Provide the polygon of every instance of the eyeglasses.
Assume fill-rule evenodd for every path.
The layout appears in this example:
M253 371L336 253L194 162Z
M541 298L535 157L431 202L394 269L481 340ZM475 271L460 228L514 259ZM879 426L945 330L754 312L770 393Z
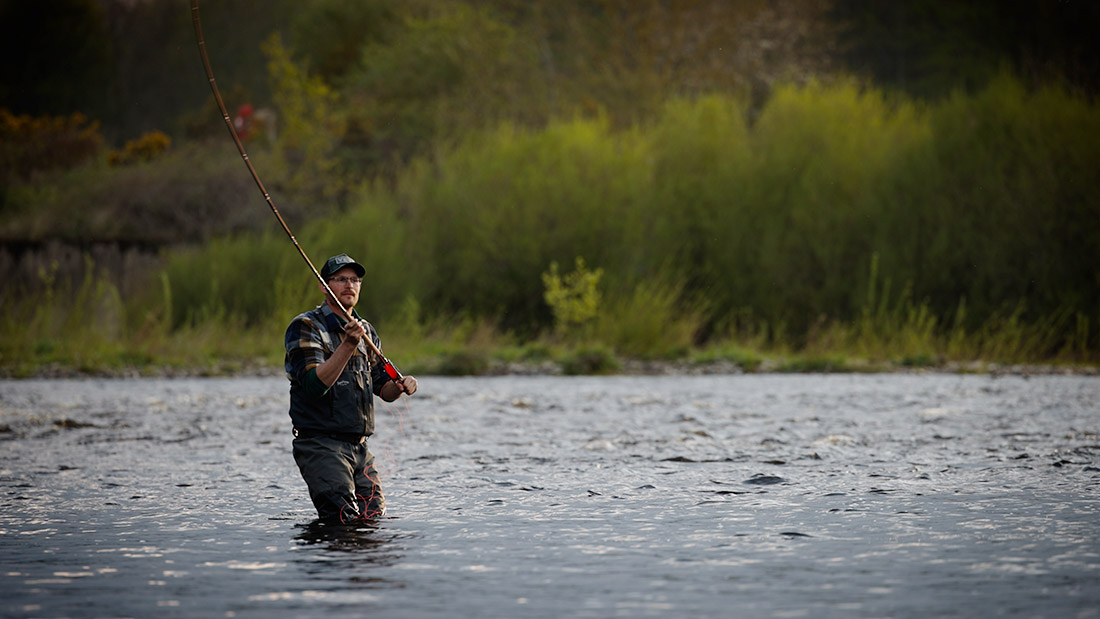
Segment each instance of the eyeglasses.
M328 280L331 282L335 282L344 285L361 285L363 279L356 277L339 276L337 277L333 277Z

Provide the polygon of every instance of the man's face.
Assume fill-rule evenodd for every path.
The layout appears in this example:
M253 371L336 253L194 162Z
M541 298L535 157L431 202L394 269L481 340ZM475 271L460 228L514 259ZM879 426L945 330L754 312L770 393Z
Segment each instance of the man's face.
M329 287L333 294L342 306L350 309L357 303L361 286L361 280L353 268L346 267L334 273L327 281Z

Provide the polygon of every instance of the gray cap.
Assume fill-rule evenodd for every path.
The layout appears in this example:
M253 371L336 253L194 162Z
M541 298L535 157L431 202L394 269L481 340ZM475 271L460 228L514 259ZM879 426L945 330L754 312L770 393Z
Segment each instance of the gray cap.
M350 267L354 270L361 279L365 274L365 267L355 261L345 253L328 258L320 272L323 279L327 280L335 273L343 268Z

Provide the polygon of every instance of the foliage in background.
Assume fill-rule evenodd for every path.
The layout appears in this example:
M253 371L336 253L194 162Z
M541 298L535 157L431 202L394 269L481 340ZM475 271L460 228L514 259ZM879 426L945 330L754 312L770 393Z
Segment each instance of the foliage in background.
M334 86L342 84L345 77L359 65L363 47L392 37L392 32L398 28L398 10L407 10L412 2L404 2L399 6L386 0L313 0L307 3L297 3L291 19L291 47L297 50L310 72Z
M405 211L410 243L406 264L422 266L414 291L429 306L443 312L500 318L501 327L528 335L550 321L551 313L543 301L541 275L549 263L571 261L579 255L609 273L638 273L651 251L647 237L653 228L645 213L649 152L636 132L613 134L603 120L555 123L543 131L524 131L508 125L469 138L430 161L421 159L398 181L397 196ZM639 280L627 276L613 285L627 287Z
M829 48L830 32L824 0L803 0L778 6L747 0L694 0L672 3L649 0L565 0L549 4L499 0L476 2L405 2L394 19L385 14L362 38L361 61L353 67L342 61L336 78L351 110L344 155L370 170L391 173L393 165L430 152L437 144L506 122L525 128L540 128L561 119L603 116L616 130L653 117L669 97L710 92L750 93L761 102L772 85L782 80L800 82L833 69ZM368 1L334 0L325 3L326 16L340 10L348 22L376 9ZM297 40L296 51L306 57L325 56L330 45L323 41Z
M111 60L114 50L111 43L106 11L100 2L93 0L54 0L50 2L24 2L16 0L4 0L0 5L0 51L5 59L4 76L0 83L0 108L8 108L19 114L35 116L67 116L77 112L101 121L106 108L102 98L88 96L105 89L105 82L111 74Z
M342 181L343 171L338 168L335 152L339 137L343 133L344 115L336 106L337 94L319 78L311 75L293 61L278 35L274 35L264 42L262 48L268 59L268 73L278 113L278 129L274 155L265 161L265 175L289 194L330 203L343 194L346 185Z
M56 240L85 244L97 241L140 243L152 247L177 243L199 243L217 236L270 227L274 220L264 212L266 205L252 182L231 142L224 140L216 144L186 143L170 149L150 161L136 161L132 165L108 167L104 157L96 157L83 166L42 174L42 182L13 184L8 187L4 218L0 222L0 236L7 239L43 241ZM280 209L294 222L299 211L295 202L280 202ZM23 285L25 281L9 279L8 284Z
M108 143L115 147L145 132L160 129L179 139L179 120L198 109L211 98L195 43L190 6L185 2L162 0L52 0L45 2L2 0L0 4L0 48L5 58L20 60L7 63L0 87L0 106L31 115L67 115L77 110L101 122ZM284 31L303 3L286 0L267 0L261 5L251 0L220 0L201 2L202 23L208 49L222 92L241 91L251 93L250 100L226 100L231 110L246 102L257 104L269 100L264 59L258 45L273 32Z
M603 269L587 270L583 258L577 256L574 271L563 275L559 273L557 262L551 262L549 270L541 275L545 289L544 298L554 317L554 331L562 336L582 336L586 334L584 329L599 313L601 296L598 286L603 273Z
M46 116L34 117L24 114L14 114L0 107L0 180L5 184L30 180L31 174L72 167L91 159L101 150L104 140L99 131L99 123L80 113L74 113L67 116Z
M618 354L647 359L706 358L767 367L760 353L790 356L781 369L853 367L838 353L917 366L980 358L1096 362L1100 343L1099 113L1087 93L1096 91L1091 29L1100 13L1079 3L977 2L962 8L922 2L884 8L827 0L763 3L752 0L565 0L561 2L324 0L305 6L274 0L257 20L247 1L203 4L208 46L229 105L278 103L277 139L248 148L283 213L315 261L346 250L370 268L363 313L398 332L386 343L412 347L416 365L447 372L488 371L496 361L554 359L564 367L606 372ZM0 234L30 248L0 253L1 311L22 321L75 321L80 313L61 304L37 316L35 306L73 297L101 312L81 335L63 343L20 333L16 319L4 324L0 347L4 368L60 363L138 365L186 358L278 359L269 335L320 298L315 284L257 194L212 109L193 45L188 12L173 3L68 2L93 18L83 31L59 21L69 49L106 50L115 75L87 97L90 108L106 110L103 132L113 145L159 127L176 137L182 122L217 141L181 140L155 159L108 168L97 147L58 167L49 162L82 149L53 146L36 158L37 140L0 140L4 159L35 170L5 179ZM581 335L561 338L543 274L578 257L602 276L590 287L601 299ZM78 256L105 242L162 250L89 265ZM26 101L0 89L0 104L40 105L60 70L37 81ZM38 32L51 16L23 7L21 31ZM849 82L837 65L844 59L877 82ZM80 122L61 133L94 137L95 126ZM79 68L92 72L102 58L91 52ZM292 48L270 32L288 29ZM3 16L27 3L5 2ZM51 67L49 54L27 66ZM848 52L878 64L860 66Z
M163 132L158 131L144 133L139 139L127 141L123 149L109 151L107 160L110 165L126 165L142 161L150 161L167 151L171 144L171 138Z
M883 86L937 99L962 86L976 92L1005 65L1032 85L1057 80L1085 93L1096 93L1100 78L1096 32L1100 19L1097 3L1042 0L976 0L964 3L929 0L875 3L846 0L789 0L782 3L753 0L560 0L551 3L516 0L312 0L306 3L283 0L220 0L202 3L202 20L208 48L223 93L242 92L245 99L227 98L231 110L244 103L272 106L260 43L277 31L291 44L296 60L337 89L361 69L365 49L434 53L445 48L469 50L483 67L460 67L467 75L502 80L518 77L505 68L522 64L519 86L477 81L434 102L461 108L461 95L482 99L477 88L514 95L512 108L488 101L506 119L559 117L603 108L620 127L651 116L669 96L722 92L752 97L754 109L775 85L854 72ZM157 128L180 138L178 120L200 108L209 98L194 44L189 6L176 1L56 0L48 2L0 1L0 46L4 57L23 59L10 65L0 86L0 106L36 116L80 112L101 121L112 146ZM507 56L480 53L499 43L469 20L446 18L471 30L446 30L459 41L436 40L423 50L410 38L412 21L426 24L469 11L516 33ZM365 160L383 161L391 145L376 140L371 148L362 141L386 127L367 125L353 141Z
M262 330L248 329L232 316L223 316L192 327L171 328L171 307L151 301L150 295L140 294L128 299L122 297L118 288L87 259L83 278L59 278L55 265L44 265L38 273L39 281L32 294L0 299L5 318L3 325L4 342L0 347L0 366L5 374L19 377L47 372L61 374L76 372L129 374L133 372L156 373L167 370L203 374L216 374L273 367L281 360L282 349L271 346L270 334ZM165 289L163 299L170 297Z
M497 318L502 326L532 333L553 324L537 285L546 264L582 255L604 274L606 306L627 301L643 283L674 281L683 304L702 299L695 331L713 334L738 325L801 348L832 323L853 324L861 318L871 286L884 302L917 309L911 324L921 333L957 328L975 334L989 321L1016 319L1003 324L1038 324L1050 316L1065 315L1063 336L1077 332L1077 319L1095 325L1100 300L1093 266L1100 258L1100 185L1095 182L1100 146L1092 139L1100 119L1096 106L1054 88L1029 93L1006 76L973 97L961 95L934 105L921 105L852 84L779 88L750 126L743 102L717 97L671 102L658 122L629 131L613 132L601 120L577 120L534 132L507 127L472 138L411 169L397 190L408 224L410 264L429 265L412 287L433 308ZM1049 342L1051 355L1065 342Z
M980 90L1006 68L1033 86L1054 82L1094 94L1100 86L1100 39L1094 36L1100 21L1100 5L1094 2L1052 2L1048 0L969 0L965 2L943 2L936 0L910 0L903 2L867 2L860 0L833 0L828 14L837 27L837 51L849 69L872 80L881 87L900 90L910 95L938 99L960 89L971 93Z
M385 40L372 40L363 47L360 64L346 75L344 92L351 111L351 126L359 133L347 142L368 153L362 163L376 169L408 161L412 156L428 152L433 144L503 120L543 121L549 117L544 83L539 80L536 51L523 35L495 17L487 8L449 1L420 14L407 15Z

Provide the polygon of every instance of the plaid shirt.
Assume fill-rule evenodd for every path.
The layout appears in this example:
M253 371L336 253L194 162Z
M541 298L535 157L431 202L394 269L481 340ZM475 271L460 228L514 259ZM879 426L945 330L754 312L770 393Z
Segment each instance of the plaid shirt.
M358 432L364 430L368 436L373 430L373 401L368 393L362 399L356 398L358 411L345 410L335 417L328 412L339 402L347 401L345 397L333 393L355 387L341 387L344 381L340 380L331 388L326 387L313 374L311 383L309 373L331 356L344 337L343 326L346 322L325 303L314 309L299 315L290 324L285 335L285 371L291 383L291 415L297 428L341 432ZM382 385L389 380L384 367L366 346L365 342L361 342L340 376L357 375L365 379L368 374L371 382L363 386L375 395L379 395ZM372 325L367 323L367 334L380 349L381 341ZM352 311L356 320L361 318Z
M344 335L343 327L347 320L339 316L326 304L322 304L310 311L300 314L292 321L285 334L285 371L290 380L301 380L306 372L315 368L331 356L342 340ZM378 384L385 382L385 372L379 368L373 353L368 351L366 344L361 341L353 357L366 357L365 361L372 367L372 373ZM367 331L376 346L381 350L381 341L373 326L367 323ZM353 310L353 317L361 321L361 317Z

